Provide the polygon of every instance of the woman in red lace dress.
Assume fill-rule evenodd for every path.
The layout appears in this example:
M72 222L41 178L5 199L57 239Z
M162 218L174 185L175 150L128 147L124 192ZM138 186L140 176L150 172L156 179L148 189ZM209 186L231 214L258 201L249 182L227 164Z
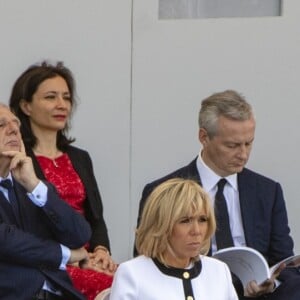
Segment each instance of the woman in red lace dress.
M71 72L61 62L53 66L44 61L42 64L29 67L17 80L13 87L10 99L10 106L21 121L21 131L27 153L32 157L36 172L41 179L45 179L53 184L62 198L77 211L85 216L92 228L92 236L87 247L90 254L90 260L78 266L68 266L68 271L75 285L89 300L93 300L97 294L111 285L112 279L116 266L110 255L110 247L106 224L103 218L103 209L102 202L93 170L92 162L87 152L70 144L75 141L67 136L70 116L75 106L75 83Z

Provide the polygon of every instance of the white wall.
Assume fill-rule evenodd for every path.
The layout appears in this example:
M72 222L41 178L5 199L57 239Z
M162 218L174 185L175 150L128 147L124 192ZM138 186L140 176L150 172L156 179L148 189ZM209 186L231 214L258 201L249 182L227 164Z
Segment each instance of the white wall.
M300 0L284 0L283 17L247 18L230 18L191 20L158 20L158 0L91 0L87 1L60 0L0 0L1 71L0 78L0 99L8 99L11 87L17 76L29 65L44 58L63 60L74 72L78 85L78 94L81 100L73 122L72 134L78 138L76 144L88 150L92 157L105 208L105 216L108 226L114 256L119 262L131 257L138 205L141 193L145 184L187 163L198 154L199 148L197 137L197 116L201 100L213 92L231 88L242 92L255 108L258 123L255 143L251 159L248 166L281 182L284 188L293 236L296 243L296 251L300 251L299 223L297 215L300 206L297 192L299 161L298 151L300 140L297 130L300 114L298 86L300 86L300 20ZM133 34L131 34L131 10L133 6Z
M129 159L130 105L130 70L131 48L131 0L93 0L85 1L63 0L28 0L24 1L12 0L0 0L0 34L1 38L0 79L0 99L6 102L9 96L12 85L17 76L30 65L42 59L61 60L73 71L77 84L77 91L80 98L80 103L74 117L72 135L77 138L76 144L88 150L92 157L96 174L104 204L104 212L107 223L114 256L119 260L123 260L128 257L128 242L130 235L128 228L130 223L129 178Z
M132 143L132 198L136 216L138 203L144 184L190 162L197 154L200 148L197 138L197 117L201 100L212 93L230 88L243 93L255 109L257 120L257 132L253 151L248 166L280 182L284 188L293 236L296 243L296 250L300 252L300 236L299 219L300 201L297 189L300 165L299 153L300 135L297 129L300 118L299 92L300 80L300 23L299 19L300 7L300 0L283 0L283 17L247 18L231 18L187 20L157 20L158 1L138 0L134 6L133 56Z

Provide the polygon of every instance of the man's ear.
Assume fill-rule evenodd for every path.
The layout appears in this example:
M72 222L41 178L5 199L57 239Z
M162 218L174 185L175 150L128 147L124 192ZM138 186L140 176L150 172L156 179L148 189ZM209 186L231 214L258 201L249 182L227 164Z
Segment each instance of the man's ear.
M209 140L208 134L206 130L207 129L201 128L200 128L198 133L198 137L200 142L204 147L206 145L208 138Z
M30 103L23 99L22 98L19 105L22 111L25 115L30 116L31 109L30 108Z

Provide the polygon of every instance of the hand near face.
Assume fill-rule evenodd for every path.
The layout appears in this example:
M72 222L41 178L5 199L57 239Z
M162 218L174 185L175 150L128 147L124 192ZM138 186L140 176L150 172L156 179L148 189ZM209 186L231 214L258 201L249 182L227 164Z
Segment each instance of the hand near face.
M9 169L11 172L14 179L18 181L28 192L32 192L32 190L36 187L39 182L39 180L36 176L33 166L31 158L27 156L25 152L25 148L23 143L21 140L21 147L20 151L11 150L2 152L2 155L11 158Z

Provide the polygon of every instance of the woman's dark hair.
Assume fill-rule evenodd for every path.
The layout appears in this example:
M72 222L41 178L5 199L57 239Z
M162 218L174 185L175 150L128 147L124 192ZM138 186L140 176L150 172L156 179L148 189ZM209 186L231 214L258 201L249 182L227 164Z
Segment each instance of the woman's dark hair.
M26 146L32 148L37 144L37 139L31 128L29 117L23 112L20 106L21 99L27 102L32 102L33 96L41 83L48 79L53 78L58 76L63 78L66 82L70 93L71 109L71 113L73 112L77 104L75 94L75 81L72 72L64 66L62 62L58 62L55 66L45 61L41 62L43 63L33 65L21 74L14 84L9 101L9 105L11 109L21 121L21 128L20 128L23 140ZM70 127L70 122L69 120L64 129L59 131L57 137L57 146L59 150L64 150L66 146L75 141L75 139L67 136L68 131Z

